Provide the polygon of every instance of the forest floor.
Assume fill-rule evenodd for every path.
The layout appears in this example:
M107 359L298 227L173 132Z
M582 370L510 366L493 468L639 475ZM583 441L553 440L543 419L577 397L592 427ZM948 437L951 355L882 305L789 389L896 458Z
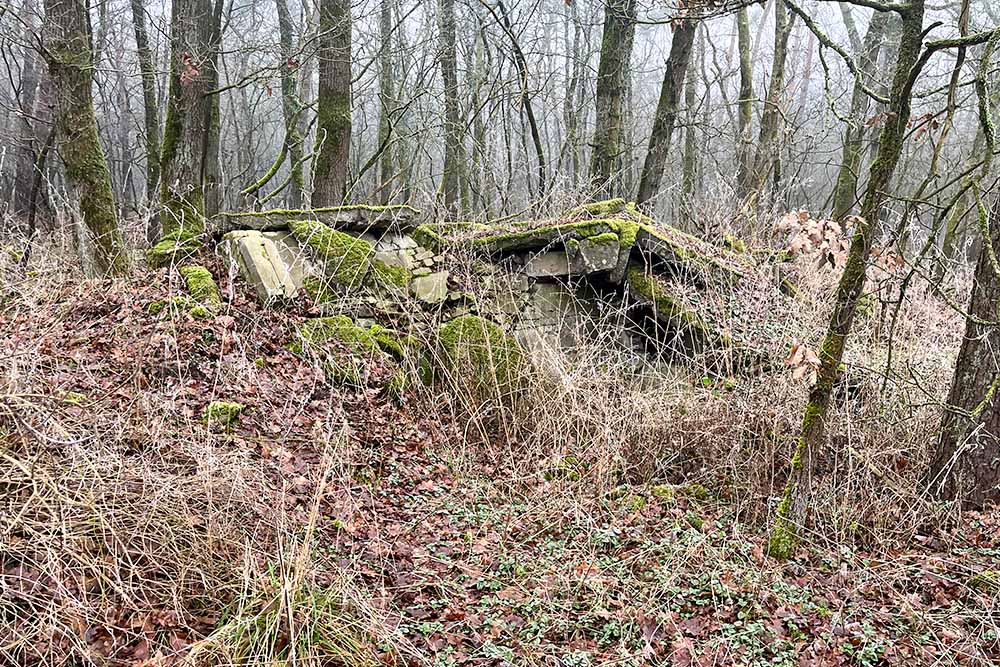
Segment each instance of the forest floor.
M285 312L263 310L241 297L205 320L182 313L148 314L148 303L180 291L176 278L161 271L120 283L54 283L42 299L10 292L0 306L0 503L0 664L192 664L471 665L986 665L1000 662L1000 512L960 514L960 521L926 526L907 543L871 551L815 537L788 563L766 557L766 522L749 516L726 489L679 480L620 485L608 493L575 474L523 471L502 458L478 457L463 445L463 424L425 407L426 396L393 397L384 387L388 374L375 367L364 390L330 386L316 366L284 348L309 305ZM201 417L211 400L237 400L247 407L230 429L206 424Z

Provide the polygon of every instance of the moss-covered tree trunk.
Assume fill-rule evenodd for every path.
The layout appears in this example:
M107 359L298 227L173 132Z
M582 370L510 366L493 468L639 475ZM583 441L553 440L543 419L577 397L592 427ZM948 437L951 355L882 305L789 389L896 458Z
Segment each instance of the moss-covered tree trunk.
M351 5L349 0L320 0L319 47L318 53L319 65L317 121L317 140L320 149L313 162L313 180L312 207L336 206L343 202L346 188L352 123L351 74Z
M867 116L870 103L869 94L863 89L866 85L870 87L884 39L890 16L889 12L875 12L870 21L860 51L855 54L860 74L856 79L853 88L851 110L844 136L841 163L834 191L832 213L834 219L841 220L849 214L857 202L857 186L861 168L863 142L867 133Z
M636 201L641 204L648 202L658 193L667 158L679 108L680 97L689 67L690 58L698 23L691 19L683 19L674 30L671 45L644 164L642 170Z
M452 217L460 214L465 207L462 199L464 172L464 153L463 124L460 117L459 91L457 73L455 0L440 0L438 9L439 37L438 64L441 72L444 89L444 160L441 190L447 214Z
M624 116L623 103L626 87L626 80L630 73L630 65L636 21L636 0L606 0L603 32L596 84L596 117L590 165L590 176L592 196L597 199L609 199L620 194L620 178Z
M88 238L82 244L85 268L91 274L120 274L127 268L127 257L117 215L105 153L100 143L92 96L92 81L93 67L89 16L84 0L45 0L44 51L53 85L56 112L55 117L59 154L65 166L67 182Z
M215 77L213 61L215 56L212 45L213 7L211 0L173 0L171 7L170 64L168 97L161 150L161 194L163 205L161 220L163 237L189 237L202 234L205 223L205 200L203 169L209 142L209 124L211 120L211 101L208 95Z
M788 479L779 504L769 543L769 550L772 555L783 558L792 554L800 539L800 530L805 520L811 493L811 480L815 459L819 452L824 438L824 425L840 363L866 279L867 262L873 246L875 227L879 213L888 196L889 186L900 156L911 111L912 86L917 73L910 74L919 60L924 11L924 0L912 0L901 12L903 23L895 69L889 97L889 114L881 130L876 157L871 166L866 191L843 273L838 284L835 303L827 332L819 352L820 366L816 383L810 393Z
M751 42L748 12L747 7L741 7L737 14L737 24L740 82L739 98L737 102L737 134L736 157L737 177L736 194L742 200L749 194L752 168L752 136L753 96L753 72L750 54Z
M994 264L1000 253L1000 195L996 195L988 220L989 238L980 250L967 312L966 329L959 353L936 448L929 475L929 489L935 496L946 499L958 499L973 506L1000 501L1000 398L996 394L1000 368L996 352L1000 347L1000 267Z

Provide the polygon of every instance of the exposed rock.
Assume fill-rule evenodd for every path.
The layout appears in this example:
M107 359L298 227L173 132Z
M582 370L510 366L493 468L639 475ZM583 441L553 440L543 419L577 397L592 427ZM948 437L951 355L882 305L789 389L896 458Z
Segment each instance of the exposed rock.
M415 298L425 303L432 305L440 304L445 301L448 295L448 275L447 270L426 275L417 277L412 282L410 288Z
M561 277L570 275L572 263L565 251L561 250L554 250L536 254L529 257L522 268L526 276L533 278Z
M227 233L221 246L223 254L228 260L231 268L238 268L245 279L252 285L259 300L265 303L294 296L298 288L302 286L302 282L296 282L294 273L289 270L289 264L283 259L282 252L274 239L269 238L259 231L243 230Z

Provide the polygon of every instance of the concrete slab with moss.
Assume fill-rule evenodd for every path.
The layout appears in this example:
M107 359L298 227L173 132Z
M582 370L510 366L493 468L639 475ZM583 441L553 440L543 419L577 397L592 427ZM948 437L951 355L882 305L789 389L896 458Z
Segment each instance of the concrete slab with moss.
M379 206L356 205L310 209L277 209L248 212L230 212L222 213L212 219L212 227L216 235L239 229L264 231L288 229L290 221L304 219L314 219L334 228L365 232L373 230L384 230L391 227L403 231L407 231L414 227L421 213L418 209L405 205Z

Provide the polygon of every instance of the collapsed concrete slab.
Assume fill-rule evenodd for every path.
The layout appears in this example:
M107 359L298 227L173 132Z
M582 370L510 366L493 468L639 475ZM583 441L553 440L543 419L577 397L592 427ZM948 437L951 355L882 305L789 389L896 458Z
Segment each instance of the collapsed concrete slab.
M243 271L250 282L277 281L282 287L254 286L259 294L288 293L290 283L356 317L372 317L377 312L405 319L425 310L447 315L477 314L504 324L528 347L580 348L580 335L602 338L620 336L626 347L637 348L640 338L653 355L696 357L728 370L759 364L767 355L762 339L775 338L773 322L756 327L762 317L774 319L775 308L754 313L754 307L771 301L777 291L770 276L748 253L732 251L656 222L622 199L576 207L557 218L488 225L474 222L418 223L409 207L346 207L320 210L316 216L296 218L306 212L277 211L225 216L230 222L257 219L263 226L284 225L281 231L237 231L265 248L263 269ZM591 325L612 310L622 313L613 326L623 329L621 335ZM267 268L276 256L287 264L284 274L276 267L270 279ZM297 257L306 256L302 271L293 271ZM371 308L394 298L396 305ZM350 304L367 303L364 312ZM590 305L569 305L576 298ZM603 299L601 308L590 308Z

